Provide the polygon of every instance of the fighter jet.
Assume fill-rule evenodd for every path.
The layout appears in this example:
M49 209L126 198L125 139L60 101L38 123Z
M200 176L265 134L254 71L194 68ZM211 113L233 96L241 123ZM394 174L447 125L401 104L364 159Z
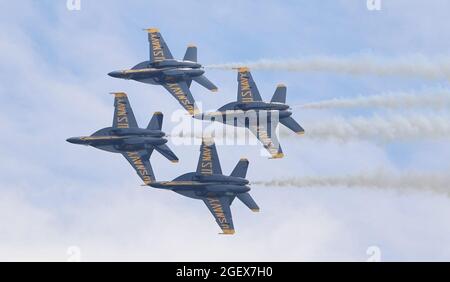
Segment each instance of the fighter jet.
M204 138L200 150L200 155L196 172L186 173L171 181L153 182L147 184L152 187L169 190L190 198L202 200L206 205L214 217L217 223L222 230L222 234L231 235L235 233L230 206L236 197L240 200L250 209L255 212L259 212L259 208L249 193L250 189L248 186L249 181L245 179L249 163L247 159L241 159L232 172L230 176L223 175L215 144L211 138Z
M108 152L121 153L128 161L145 184L149 184L153 182L155 178L149 159L153 151L156 150L172 162L178 162L178 158L170 149L166 144L165 133L161 131L163 120L163 114L159 112L154 114L146 129L139 128L128 99L126 93L111 93L115 95L113 125L102 129L89 136L83 137L75 137L67 139L68 142L76 144L91 146Z
M194 99L189 89L193 80L211 91L215 92L219 89L203 75L204 73L201 64L197 63L197 47L191 45L188 47L183 60L175 60L158 29L151 28L146 30L148 33L148 38L150 45L150 60L142 62L130 69L110 72L108 75L115 78L130 79L149 84L161 85L168 90L187 111L192 115L198 112Z
M284 155L275 133L279 121L291 130L300 135L304 134L304 130L291 116L290 107L286 103L286 95L287 89L285 85L279 84L270 102L263 102L257 87L248 68L243 67L238 69L238 87L237 102L232 102L225 105L214 112L194 115L194 118L206 120L216 121L235 126L248 128L262 143L264 147L270 154L272 158L283 158Z

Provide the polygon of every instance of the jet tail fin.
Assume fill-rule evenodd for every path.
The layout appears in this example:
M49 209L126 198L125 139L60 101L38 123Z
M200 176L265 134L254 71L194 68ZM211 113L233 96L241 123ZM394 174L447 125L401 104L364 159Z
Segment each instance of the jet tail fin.
M249 193L247 192L248 193L239 194L237 195L238 199L242 201L246 206L254 212L259 212L260 210L259 206L256 203Z
M188 46L183 60L186 61L197 62L197 48L198 47L190 45L192 46Z
M207 78L203 75L197 77L195 77L192 79L204 87L213 92L217 92L218 90L217 86L216 86Z
M230 176L237 177L245 178L246 176L249 164L249 161L246 159L241 159L236 166L232 172Z
M286 102L286 97L287 89L285 85L281 84L279 85L278 85L276 90L272 98L271 102L280 103L285 104Z
M163 114L160 112L155 112L153 116L148 125L147 129L152 130L160 130L162 129L163 119Z
M305 131L304 130L292 117L288 117L280 119L280 123L281 123L287 127L291 130L300 135L304 134Z

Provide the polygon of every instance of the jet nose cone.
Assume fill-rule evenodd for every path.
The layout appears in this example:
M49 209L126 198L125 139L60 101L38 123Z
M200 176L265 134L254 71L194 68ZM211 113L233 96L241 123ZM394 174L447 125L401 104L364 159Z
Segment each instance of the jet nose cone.
M122 72L120 71L113 71L107 74L110 76L116 78L121 78L122 76Z
M74 144L83 144L85 143L81 138L77 137L74 137L66 139L67 142Z
M71 137L73 138L70 138L66 139L66 141L73 144L77 144L79 142L79 138Z

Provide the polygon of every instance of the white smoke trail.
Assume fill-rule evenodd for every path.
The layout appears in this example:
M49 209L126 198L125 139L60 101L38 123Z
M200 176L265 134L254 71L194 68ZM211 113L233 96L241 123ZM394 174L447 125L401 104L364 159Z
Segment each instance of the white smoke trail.
M296 136L289 130L283 126L279 125L278 136L282 144L284 138L297 138L299 139L308 138L316 140L325 140L345 142L356 140L364 140L384 142L401 141L428 140L445 140L450 139L450 114L423 114L391 115L384 116L360 117L347 118L343 117L327 118L309 121L307 120L299 120L299 122L305 129L305 134L301 137ZM219 128L213 133L218 144L231 145L255 145L259 144L249 131L242 128L236 130L232 127L228 127L223 130ZM185 130L172 132L169 136L177 142L184 144L190 139L201 139L205 132L193 130L190 127Z
M428 57L421 55L413 55L396 58L384 58L371 55L361 55L342 58L330 56L325 56L307 57L299 59L277 60L264 59L252 62L233 63L210 65L206 67L217 69L224 69L226 70L244 66L254 70L275 70L301 72L321 71L357 75L397 76L412 77L418 77L426 79L450 79L450 57Z
M301 188L324 187L336 187L359 188L391 189L401 192L405 192L415 190L433 192L443 194L450 196L450 174L422 173L415 172L403 173L389 173L380 169L380 171L369 173L363 173L355 175L333 176L307 176L303 177L282 179L267 181L256 181L251 184L267 187L290 187Z
M426 107L436 109L450 109L450 90L446 89L430 90L419 92L389 92L378 95L368 96L360 96L353 98L339 98L299 105L300 108L307 109L319 109L342 108L369 108L374 107L390 109L422 108Z
M305 137L324 140L329 139L333 139L343 141L348 141L358 139L378 140L383 141L426 139L430 139L434 140L450 138L450 115L389 115L387 116L376 116L368 118L364 117L350 118L344 118L340 117L323 120L319 120L309 123L303 122L305 129ZM283 136L292 135L284 129L280 132Z

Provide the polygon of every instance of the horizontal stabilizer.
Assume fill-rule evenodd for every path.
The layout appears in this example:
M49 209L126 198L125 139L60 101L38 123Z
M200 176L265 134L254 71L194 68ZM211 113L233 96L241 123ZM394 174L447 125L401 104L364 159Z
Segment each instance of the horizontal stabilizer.
M249 165L249 161L246 159L241 159L236 166L232 172L230 176L237 177L245 178L247 173L247 170Z
M237 195L238 199L242 201L246 206L254 212L259 212L260 210L258 206L249 193L247 192L248 193L239 194Z
M152 130L160 130L162 129L163 119L163 114L160 112L155 112L151 120L148 125L147 129Z
M300 135L304 134L304 130L292 117L288 117L280 120L281 123L296 133Z
M178 158L169 147L165 144L161 145L155 146L155 150L156 150L165 157L169 160L174 163L176 163L180 160Z
M285 85L278 85L276 90L272 98L271 102L278 103L286 104L286 97L287 89Z
M204 87L213 92L217 92L218 90L217 86L216 86L207 78L203 75L197 77L195 77L192 79Z
M188 46L183 60L186 61L197 62L197 47L195 46Z

